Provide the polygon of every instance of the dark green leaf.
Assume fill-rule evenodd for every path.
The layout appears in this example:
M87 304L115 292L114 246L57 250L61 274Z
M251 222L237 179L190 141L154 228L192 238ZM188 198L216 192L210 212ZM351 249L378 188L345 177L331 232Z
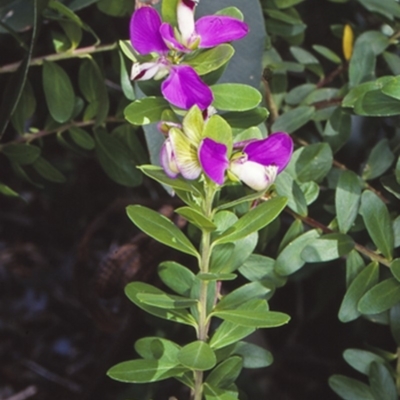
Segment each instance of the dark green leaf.
M96 145L96 154L101 165L108 176L116 182L124 186L133 187L138 186L142 180L141 172L136 168L133 157L129 149L125 146L117 139L106 132L102 129L97 129L94 134Z
M66 180L65 176L58 170L42 157L38 157L32 164L33 168L35 169L37 173L47 180L56 183L64 183Z
M269 114L268 110L263 107L257 107L255 109L243 112L228 112L223 114L223 118L230 124L232 128L246 129L255 126L257 126L265 121Z
M84 129L77 127L71 127L68 131L71 138L77 145L84 149L88 150L92 150L95 146L95 142L91 135L84 130Z
M375 12L382 15L391 20L395 17L400 19L400 5L392 0L358 0L360 4L370 11Z
M373 287L363 295L358 304L358 310L363 314L377 314L387 310L399 302L400 302L400 283L394 278L390 278L381 282Z
M9 160L15 163L22 165L26 165L31 164L40 157L41 151L39 147L33 145L23 144L10 144L5 146L2 150L3 154L6 155Z
M238 355L242 357L243 363L243 367L252 369L255 368L263 368L271 365L273 361L273 357L271 353L267 350L255 344L241 341L234 345L231 355Z
M175 210L176 213L182 216L189 222L201 229L203 229L207 231L212 231L216 229L216 227L214 223L203 215L204 214L194 209L184 206L186 207L181 207Z
M365 384L355 379L340 375L334 375L329 378L329 385L333 391L339 395L342 398L346 400L375 400L370 388Z
M299 85L295 87L285 96L285 102L291 105L296 105L300 103L304 99L313 91L316 89L316 84L307 83L305 84Z
M169 340L163 338L155 337L146 337L140 339L136 341L134 346L136 351L142 358L150 360L161 360L173 363L177 363L177 355L181 347L175 343Z
M72 116L75 104L75 94L69 77L62 67L61 67L55 63L45 61L43 64L43 72L42 76L43 80L43 87L48 108L51 115L55 121L63 123L69 120Z
M379 264L374 262L370 264L359 273L350 284L341 304L338 317L341 322L349 322L358 318L360 315L358 308L359 301L364 294L365 293L378 282L379 274Z
M167 218L164 216L148 208L138 205L132 205L127 207L127 213L129 217L136 226L144 232L156 240L166 245L188 254L199 257L197 250L195 249L193 245L180 229Z
M390 266L390 269L394 277L400 282L400 258L396 258L398 259L393 260Z
M341 64L341 58L334 52L330 49L324 46L320 45L312 45L313 49L326 58L331 61L337 64Z
M241 371L243 366L243 362L241 357L236 356L232 356L220 363L217 367L213 369L206 379L206 383L221 388L227 388L235 382Z
M158 268L158 273L161 279L166 285L177 293L183 296L189 296L190 292L195 276L189 269L175 262L171 261L167 261L160 264Z
M348 140L350 136L351 132L351 118L350 114L345 111L339 106L333 113L327 122L324 130L322 134L324 139L331 147L334 153L338 151Z
M372 392L376 399L394 400L398 400L398 396L396 386L393 378L387 367L381 363L373 362L370 367L369 378Z
M25 131L26 122L33 114L36 108L36 101L32 87L28 80L25 83L21 96L12 115L11 121L16 130L21 134Z
M387 208L380 198L374 193L366 189L362 195L360 211L369 234L371 238L377 247L383 254L386 258L391 259L394 245L393 229L390 218L389 213Z
M277 118L273 124L271 128L273 132L283 131L288 133L292 133L294 132L310 121L315 111L315 108L310 106L301 106L286 112Z
M179 309L188 308L192 306L197 305L198 300L194 299L181 297L182 296L170 295L165 293L161 294L144 293L140 293L136 296L142 303L159 308L166 309Z
M349 287L349 286L358 274L365 268L365 264L363 259L360 255L357 250L352 250L348 255L346 259L346 286Z
M348 349L344 351L343 356L346 362L352 367L356 370L368 376L370 369L371 363L375 362L384 363L385 361L383 358L376 354L369 351L362 350L356 349Z
M130 0L108 1L110 0L97 0L97 6L100 10L106 14L113 16L120 17L124 16L129 15L133 12L134 8L134 3Z
M347 233L352 226L358 214L358 210L360 205L362 185L358 176L353 171L344 171L340 176L336 190L335 199L335 205L339 228L342 233Z
M388 140L386 138L379 141L373 148L368 158L367 163L364 168L362 176L364 180L371 180L376 178L382 175L392 164L395 158L393 153L390 148Z
M362 41L356 41L354 47L352 55L350 60L349 67L349 84L351 88L361 83L369 81L374 79L374 75L376 63L376 57L373 50L368 42Z

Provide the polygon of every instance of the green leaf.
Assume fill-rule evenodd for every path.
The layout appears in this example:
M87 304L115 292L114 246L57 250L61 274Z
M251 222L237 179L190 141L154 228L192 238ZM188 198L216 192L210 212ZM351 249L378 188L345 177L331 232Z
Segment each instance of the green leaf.
M400 5L392 0L358 0L360 4L370 11L375 12L382 15L390 20L395 19L393 17L400 18Z
M380 176L387 171L394 161L395 157L393 153L390 148L388 140L386 138L379 141L373 148L368 158L367 163L364 168L362 176L364 180L371 180L376 178Z
M165 293L161 294L144 293L140 293L136 296L142 303L159 308L168 309L182 309L191 307L198 304L198 300L174 295L170 295Z
M281 251L276 260L275 265L275 271L280 275L286 276L291 274L295 272L301 268L305 264L305 260L301 256L302 251L308 244L313 242L317 238L320 236L317 230L311 230L299 236L292 241Z
M142 182L142 177L135 164L132 154L128 147L123 144L117 139L109 134L104 130L99 128L95 130L94 134L96 147L96 154L99 161L104 170L109 177L116 182L122 185L130 187L138 186Z
M19 197L19 194L12 189L8 186L2 183L0 183L0 193L6 196L13 197Z
M196 276L201 280L206 281L228 281L236 279L237 275L232 273L200 273Z
M35 169L37 173L47 180L51 182L58 183L64 183L66 180L65 176L58 170L42 157L38 157L32 164L33 168Z
M320 45L313 45L312 48L317 52L323 56L327 59L331 61L336 64L341 64L341 58L334 52L330 49L324 46Z
M388 66L394 75L400 75L400 58L397 54L390 52L384 52L383 55L383 57Z
M120 363L114 366L107 371L107 375L111 378L118 381L130 383L143 383L161 381L173 377L182 375L188 369L175 363L158 360L143 360L139 359Z
M385 95L379 90L372 90L364 94L355 104L354 110L356 114L360 115L381 117L384 116L390 116L399 115L400 113L399 109L400 105L400 101L390 96Z
M245 303L246 307L240 306L235 309L231 310L214 311L210 314L238 325L257 328L268 328L280 326L286 324L291 318L286 314L278 312L269 311L265 300L251 300ZM248 309L250 305L252 305L252 309Z
M2 150L3 154L12 162L17 163L21 165L27 165L31 164L40 157L41 151L39 147L33 145L25 144L10 144L5 146Z
M136 98L135 92L131 82L129 74L126 67L125 60L123 56L121 51L119 52L120 66L120 79L121 87L125 96L128 100L134 101Z
M350 284L341 304L338 317L341 322L349 322L356 319L361 315L358 306L360 300L366 292L378 282L379 275L379 266L377 262L372 262L358 274Z
M183 296L189 296L192 285L195 278L195 275L187 268L178 263L171 261L167 261L160 264L158 268L158 274L161 279L169 288L173 290L177 293Z
M296 105L300 103L304 99L313 91L318 87L314 84L308 83L305 84L299 85L295 87L289 92L287 94L285 97L285 102L288 104L292 105Z
M204 383L204 388L205 400L238 400L238 394L236 390L221 389L221 388L213 386L207 383Z
M375 76L376 57L373 50L368 42L362 41L357 40L355 43L349 65L349 84L351 88L361 83L373 80Z
M279 245L278 252L279 253L291 242L304 233L304 227L303 222L299 219L295 219L285 234Z
M303 101L302 103L306 105L311 105L315 103L326 101L329 101L336 98L338 95L339 90L335 88L320 88L313 91L309 94L307 96Z
M348 255L346 259L346 286L349 287L349 286L353 281L358 274L365 268L365 264L363 259L360 255L357 250L352 250Z
M215 367L207 377L205 382L210 385L219 387L220 388L227 388L235 382L241 371L243 366L243 362L241 357L233 356L228 358Z
M132 14L134 10L134 3L130 0L120 0L115 2L107 0L97 0L97 6L100 11L104 12L105 14L117 17L120 17Z
M302 216L307 216L308 212L306 200L303 192L298 184L287 171L282 171L278 176L275 182L277 193L281 196L285 196L288 200L288 207L295 212Z
M340 175L335 194L335 205L338 223L340 232L347 233L353 225L358 214L361 198L362 185L358 176L353 171L345 171Z
M326 143L316 143L300 148L294 152L290 163L287 169L288 172L300 182L306 182L311 181L320 182L328 173L332 167L333 159L333 155L330 146Z
M142 293L155 294L164 294L163 291L153 286L140 282L130 282L125 288L125 293L128 298L135 304L142 309L148 313L164 319L192 326L197 327L196 322L191 314L187 310L181 309L177 310L165 309L152 306L143 303L139 300L138 295Z
M339 106L333 113L327 122L324 130L322 133L325 142L327 142L331 147L334 153L338 151L344 145L345 145L350 137L351 131L351 123L352 123L350 114L344 110Z
M375 400L370 388L365 384L355 379L351 378L341 375L334 375L329 378L329 385L333 391L339 395L342 398L346 400Z
M188 207L184 206L186 207L181 207L175 210L176 213L182 216L189 222L196 226L200 229L204 229L206 231L212 231L216 229L216 227L214 223L203 215L202 213L192 208Z
M202 341L195 341L183 347L178 354L177 357L180 363L186 367L194 370L198 370L203 371L208 370L212 368L216 365L216 357L214 352L210 346L206 343Z
M109 99L107 89L105 85L105 80L103 74L95 60L92 58L87 58L82 63L79 70L79 86L82 93L85 98L89 103L89 105L85 112L84 119L88 119L95 118L96 127L103 123L108 116L109 106Z
M362 215L364 222L370 236L374 243L386 258L391 259L394 245L394 240L393 229L389 213L387 208L380 198L374 193L366 189L362 195L361 200L360 214Z
M201 76L217 70L227 63L230 60L234 53L234 50L232 46L228 44L222 44L218 46L208 50L203 51L191 57L186 57L184 64L189 65L195 69L197 73Z
M77 145L84 149L88 150L92 150L95 146L95 142L91 135L84 130L84 129L77 127L71 127L68 131L71 138Z
M148 235L161 243L176 249L182 252L198 257L200 256L193 245L180 229L166 217L146 207L138 205L131 205L127 207L127 212L128 216L137 227Z
M398 396L396 386L391 374L387 367L381 363L373 362L371 365L370 370L369 377L371 389L376 399L394 400L398 400Z
M390 269L394 277L400 282L400 258L396 258L398 259L393 260L390 266Z
M265 286L260 282L252 282L246 284L242 286L230 293L222 297L223 298L219 301L214 309L216 311L234 309L244 303L250 300L255 299L265 299L268 293L270 293L271 289Z
M304 195L305 200L307 205L311 204L318 198L320 189L318 184L316 182L310 181L309 182L305 182L300 185L300 188Z
M393 337L397 345L399 345L400 343L400 303L398 303L390 309L389 314L390 330Z
M269 112L266 108L262 107L257 107L255 109L243 112L228 112L223 114L223 118L227 121L232 128L246 129L254 126L258 126L266 120L269 114Z
M210 341L210 346L214 349L219 349L229 345L235 343L239 340L248 336L255 331L255 327L241 326L236 324L228 321L224 321L218 328L214 333ZM246 306L245 304L241 307Z
M238 355L242 357L243 363L243 367L251 369L267 367L273 363L273 357L271 353L267 350L259 346L252 343L248 343L243 341L240 341L234 345L230 355Z
M345 361L352 367L356 370L368 376L370 369L371 363L375 362L386 363L384 359L378 355L369 351L362 350L356 349L346 349L343 354Z
M260 92L251 86L240 84L227 83L225 84L212 85L211 89L214 96L214 100L212 104L217 110L232 111L245 111L250 110L258 106L262 99Z
M363 33L357 38L356 44L367 43L372 50L375 56L380 55L391 43L390 38L379 31L374 31L370 30Z
M72 116L75 104L75 94L69 77L62 67L56 64L56 63L44 61L42 73L43 86L46 102L50 113L54 120L60 123L63 123L69 120Z
M358 310L363 314L377 314L387 310L399 302L400 302L400 283L394 278L389 278L379 283L367 291L360 300L358 304Z
M291 7L300 3L304 1L305 0L276 0L278 1L274 1L274 2L279 9L285 9Z
M162 113L169 108L169 104L163 97L158 97L150 96L136 101L127 106L124 111L124 115L127 120L132 124L137 125L144 125L160 121L162 116Z
M310 243L302 250L301 254L301 258L307 262L321 262L330 261L338 258L349 253L354 247L354 241L350 236L338 233L332 233L320 237Z
M310 106L300 106L290 110L279 116L272 125L271 130L275 132L282 131L289 133L293 133L300 128L310 121L315 111L315 108Z
M135 342L135 349L138 354L143 358L149 360L161 360L173 363L177 363L177 355L181 347L175 343L169 340L163 338L155 337L146 337L140 339Z
M175 25L177 24L176 9L177 11L178 0L163 0L161 10L162 17L163 21L167 22L174 26Z
M145 175L150 177L160 183L170 186L175 189L190 193L194 192L194 194L199 195L200 193L199 191L193 183L186 180L180 177L174 178L176 179L169 178L161 167L153 165L142 165L138 167Z
M261 229L266 226L276 218L284 208L287 202L287 199L283 197L276 197L257 206L242 217L216 240L215 239L214 244L218 244L234 242L247 236Z
M394 98L398 100L400 100L400 81L399 77L393 77L393 78L383 85L381 92L386 95Z
M400 185L396 179L395 175L387 175L381 177L380 180L381 183L385 189L399 199L400 199Z

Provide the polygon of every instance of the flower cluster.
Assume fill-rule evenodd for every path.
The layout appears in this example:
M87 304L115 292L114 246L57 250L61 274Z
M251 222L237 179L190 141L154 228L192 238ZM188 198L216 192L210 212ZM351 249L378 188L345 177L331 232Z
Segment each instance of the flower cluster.
M133 13L130 23L130 38L133 49L140 55L153 55L152 60L142 63L138 62L133 65L131 79L136 80L161 79L168 76L162 83L161 88L162 94L171 104L186 110L196 104L202 110L206 109L213 101L212 91L201 79L193 68L185 63L185 56L193 51L215 47L223 43L243 38L248 32L247 24L229 16L206 16L194 22L194 12L197 1L191 0L179 0L177 11L178 30L174 29L170 24L163 22L157 11L151 7L142 7Z
M173 105L188 111L181 124L164 124L167 128L167 137L161 150L160 161L165 173L172 178L182 175L185 179L192 180L199 178L202 174L217 185L221 186L228 180L241 181L256 191L264 191L274 182L277 174L285 168L291 157L293 149L292 140L288 134L281 132L275 133L262 140L253 139L233 144L232 133L229 124L219 115L208 116L204 121L203 111L209 107L213 100L213 92L200 78L194 68L184 62L188 54L217 46L221 44L242 38L247 34L248 28L245 23L232 17L219 15L206 16L194 21L194 13L198 0L179 0L177 10L177 29L163 21L156 10L150 7L142 7L133 14L130 25L131 42L134 50L142 56L152 56L146 62L134 62L131 78L135 80L164 79L161 85L161 91L166 100Z

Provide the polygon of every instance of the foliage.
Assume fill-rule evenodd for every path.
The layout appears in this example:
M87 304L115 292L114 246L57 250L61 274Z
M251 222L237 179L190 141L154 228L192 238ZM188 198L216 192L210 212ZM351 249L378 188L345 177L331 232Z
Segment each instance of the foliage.
M0 86L4 94L0 114L0 163L10 168L20 180L39 187L65 183L67 172L46 146L55 137L64 157L96 157L108 178L125 187L139 187L148 176L174 191L185 205L175 211L189 221L191 227L184 233L164 216L139 205L128 206L127 213L134 224L156 240L201 261L198 239L200 229L212 251L209 270L198 273L170 260L160 264L158 274L166 289L134 281L125 288L128 298L147 313L194 328L185 344L158 337L145 337L134 344L141 359L120 363L108 372L111 377L126 382L153 382L173 377L192 390L196 384L193 377L205 372L204 394L206 399L240 399L236 379L244 368L268 367L272 362L271 353L243 340L258 328L278 327L289 322L288 314L269 310L269 299L285 285L332 262L347 267L342 279L346 284L337 318L345 324L361 318L384 326L393 335L393 343L359 344L363 349L347 349L343 355L346 362L362 375L332 375L328 384L342 399L364 399L389 400L398 398L397 355L400 342L399 313L400 291L400 207L400 61L399 54L400 4L394 0L319 0L332 14L324 14L325 35L309 34L311 26L309 6L305 0L255 0L246 8L241 1L200 2L197 15L212 14L226 6L222 14L244 19L250 26L250 36L242 41L203 52L187 61L212 89L215 109L231 127L235 143L252 138L262 139L271 132L282 131L290 133L296 148L289 166L276 179L274 189L262 194L233 184L212 195L195 181L169 178L160 167L142 164L157 164L164 137L154 125L160 121L180 121L183 113L162 98L159 85L143 82L133 85L129 78L130 65L135 56L127 43L128 27L121 33L115 29L113 42L103 42L101 27L93 20L126 22L133 11L133 1L37 0L7 2L0 5L0 41L13 40L13 58L0 67ZM0 175L0 194L23 199L23 183L13 188L14 179ZM166 20L174 23L176 2L163 0L161 11ZM210 320L219 321L208 338L198 339L200 325ZM227 285L238 276L247 283L240 286ZM51 51L43 46L39 34L52 44ZM206 306L205 315L199 309L200 295ZM213 204L207 196L217 195ZM208 202L208 212L200 206ZM264 68L263 78L258 64Z

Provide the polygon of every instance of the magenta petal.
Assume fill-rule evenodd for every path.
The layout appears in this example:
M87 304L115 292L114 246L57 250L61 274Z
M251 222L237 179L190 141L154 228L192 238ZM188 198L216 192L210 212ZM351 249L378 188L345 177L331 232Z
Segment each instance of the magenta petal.
M171 48L180 51L186 51L186 49L182 44L177 41L174 35L174 31L172 26L171 25L167 23L163 23L160 28L160 33L164 41L170 49Z
M199 48L207 48L214 47L220 44L243 38L248 32L248 25L241 21L231 17L225 16L206 16L199 19L195 24L195 31L201 38Z
M162 23L161 19L157 11L150 7L142 7L133 13L130 23L130 37L133 48L140 54L146 54L153 52L163 53L168 52L168 48L164 42L159 31Z
M286 167L290 160L293 150L293 142L290 136L286 133L282 132L278 132L267 137L266 139L254 141L246 145L242 152L247 154L249 160L260 164L264 166L276 165L278 168L278 172L282 171Z
M162 84L161 89L163 96L172 104L183 109L190 109L193 105L197 105L202 110L206 109L213 101L213 95L211 90L200 78L192 67L185 65L179 65L172 68L169 76Z
M206 175L213 181L219 185L222 185L224 182L225 172L229 166L229 162L227 158L227 147L225 144L219 143L209 138L204 138L199 147L198 154L199 160L203 170Z

